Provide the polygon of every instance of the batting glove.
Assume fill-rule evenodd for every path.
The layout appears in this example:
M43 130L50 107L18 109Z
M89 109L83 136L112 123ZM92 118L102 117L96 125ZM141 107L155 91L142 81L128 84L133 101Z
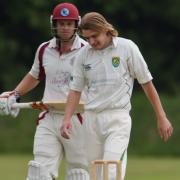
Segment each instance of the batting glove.
M18 108L12 108L12 106L14 103L19 101L20 97L18 92L16 91L8 91L10 92L5 92L0 95L0 115L10 115L14 117L18 117L17 116L19 113L20 109Z

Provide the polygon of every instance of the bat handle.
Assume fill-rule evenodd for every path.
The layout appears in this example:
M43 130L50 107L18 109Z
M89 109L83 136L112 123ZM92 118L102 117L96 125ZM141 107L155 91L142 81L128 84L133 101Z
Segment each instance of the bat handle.
M12 106L12 108L21 108L19 109L26 108L32 108L31 105L31 103L14 103Z

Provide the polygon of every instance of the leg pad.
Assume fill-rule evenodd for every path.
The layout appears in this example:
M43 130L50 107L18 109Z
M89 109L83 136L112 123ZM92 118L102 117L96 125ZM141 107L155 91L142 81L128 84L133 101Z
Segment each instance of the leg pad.
M66 180L90 180L88 172L86 170L82 169L80 169L77 168L69 170L67 176L66 175Z
M28 171L28 173L27 180L53 180L53 179L49 172L47 168L38 162L36 161L29 161L28 166L29 166Z

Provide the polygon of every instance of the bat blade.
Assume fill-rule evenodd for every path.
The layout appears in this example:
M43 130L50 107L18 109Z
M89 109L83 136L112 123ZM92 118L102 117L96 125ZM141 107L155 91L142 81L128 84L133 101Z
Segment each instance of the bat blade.
M66 102L53 101L51 102L44 102L45 105L47 105L48 109L53 110L58 110L64 112L65 112L66 104ZM77 108L76 107L76 112L74 113L80 113L84 112L84 103L80 102Z
M66 103L67 102L61 101L43 101L45 102L40 101L37 101L33 102L19 103L15 103L11 106L14 108L28 108L40 110L50 110L59 111L63 113L64 111L65 113ZM75 113L80 113L84 112L84 103L82 102L81 101L76 109Z

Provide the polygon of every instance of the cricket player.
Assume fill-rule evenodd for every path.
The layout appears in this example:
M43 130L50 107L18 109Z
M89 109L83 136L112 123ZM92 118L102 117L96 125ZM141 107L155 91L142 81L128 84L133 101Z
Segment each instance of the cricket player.
M43 101L55 101L59 100L66 101L69 89L70 74L71 74L75 58L78 52L87 42L80 38L77 33L80 18L78 10L75 5L68 3L59 3L54 9L51 18L51 27L54 37L50 40L40 45L37 50L32 68L17 86L14 91L2 93L0 97L0 114L7 115L17 116L19 112L19 109L14 109L11 107L14 102L16 102L18 98L36 87L40 81L45 80L45 88L43 97ZM81 114L76 114L71 117L73 126L72 131L72 137L69 141L63 138L60 133L60 127L63 121L64 116L61 112L55 111L46 111L41 113L40 114L34 140L34 146L33 150L34 156L34 160L30 161L28 171L27 180L55 180L58 176L58 171L59 165L65 153L67 164L67 173L66 180L89 180L89 176L87 172L88 166L88 162L85 157L83 140L82 121L83 119Z
M121 160L122 164L121 169L121 180L123 180L125 176L127 156L126 156L131 130L131 118L129 114L131 107L130 99L132 94L134 79L136 79L142 87L151 104L156 114L158 130L161 138L166 142L172 134L173 130L171 123L167 118L162 106L157 92L152 82L152 76L143 57L135 43L128 39L117 37L118 33L110 23L100 14L96 12L86 13L82 20L80 26L81 33L90 44L81 49L74 66L70 86L65 116L63 125L61 128L61 135L67 139L73 137L71 136L73 125L71 119L73 113L79 101L82 90L87 84L88 90L87 99L85 107L85 119L84 126L86 142L90 148L86 149L89 162L96 159L113 160ZM115 166L110 166L110 180L115 180ZM101 172L99 172L99 176L101 176Z

